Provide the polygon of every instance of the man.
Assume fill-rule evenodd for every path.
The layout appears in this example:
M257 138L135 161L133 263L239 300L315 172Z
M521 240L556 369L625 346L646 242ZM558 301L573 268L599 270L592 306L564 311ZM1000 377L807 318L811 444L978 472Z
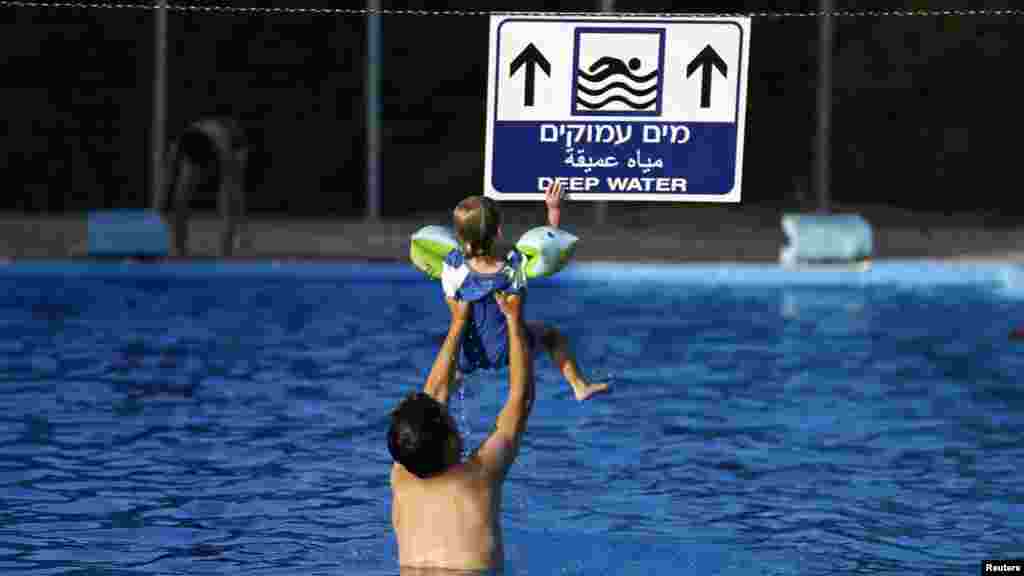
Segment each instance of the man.
M507 401L497 418L494 431L468 460L461 461L462 442L454 420L448 412L448 398L458 385L454 377L458 343L470 317L469 303L447 299L452 316L449 332L429 374L423 393L411 394L392 413L387 445L395 461L391 474L392 496L392 520L399 548L399 561L404 575L423 568L442 568L452 570L502 570L504 557L500 517L501 489L509 469L517 454L535 394L532 362L522 315L522 296L497 294L496 298L508 325L509 345L509 389Z

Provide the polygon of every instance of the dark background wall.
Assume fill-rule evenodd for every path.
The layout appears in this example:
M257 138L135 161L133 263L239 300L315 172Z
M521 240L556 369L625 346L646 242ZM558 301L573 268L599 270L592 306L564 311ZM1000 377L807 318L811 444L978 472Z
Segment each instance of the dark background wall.
M930 211L977 210L1020 213L1015 177L1022 91L1017 84L1024 41L1021 16L866 16L837 18L834 69L833 196L838 203L883 204ZM247 199L251 211L299 216L360 217L365 209L365 16L174 12L169 17L168 137L173 137L189 122L207 114L232 114L243 123L251 142ZM147 206L153 70L153 13L149 10L2 7L0 11L0 61L3 65L0 147L0 211L58 212ZM446 208L482 187L488 17L388 15L384 17L383 110L384 215L393 217ZM813 147L817 53L816 18L764 16L753 19L743 203L773 205L813 199ZM619 0L621 11L700 12L815 10L817 2L667 2ZM836 9L917 8L1016 8L1010 1L965 2L913 1L868 2L836 0ZM487 10L594 10L597 1L491 2ZM385 8L480 9L480 2L384 2ZM205 3L218 5L327 7L324 0ZM198 208L213 208L213 194L195 200Z

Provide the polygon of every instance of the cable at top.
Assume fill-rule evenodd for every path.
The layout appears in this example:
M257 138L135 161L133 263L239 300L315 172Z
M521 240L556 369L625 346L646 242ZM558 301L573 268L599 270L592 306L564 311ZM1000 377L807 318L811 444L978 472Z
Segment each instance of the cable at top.
M707 13L684 12L668 13L664 12L538 11L505 11L442 9L386 9L376 10L364 8L267 7L249 7L176 3L168 2L166 7L170 12L231 13L262 15L389 16L502 16L561 17L584 16L629 17L734 17L767 18L815 17L827 15L835 17L870 17L929 16L933 17L956 16L1024 16L1024 9L908 9L815 11L762 11ZM159 9L158 3L81 2L61 1L0 0L0 8L95 9L123 9L152 10Z

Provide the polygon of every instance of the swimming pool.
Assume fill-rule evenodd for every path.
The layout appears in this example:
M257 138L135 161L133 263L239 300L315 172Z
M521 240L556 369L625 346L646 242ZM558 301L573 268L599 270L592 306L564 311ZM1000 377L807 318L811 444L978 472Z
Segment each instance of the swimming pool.
M569 336L586 372L612 378L613 394L577 404L547 359L537 362L538 397L523 450L511 473L504 496L507 574L908 574L975 574L982 559L1024 557L1024 384L1024 343L1009 341L1009 330L1024 323L1024 275L1013 265L880 262L867 272L785 271L773 266L651 266L579 265L531 286L527 315L558 325ZM387 412L406 393L422 385L449 321L438 287L404 264L143 264L17 263L0 270L0 574L84 574L397 575L396 548L389 524ZM465 398L452 401L473 446L484 437L504 397L504 373L470 377Z

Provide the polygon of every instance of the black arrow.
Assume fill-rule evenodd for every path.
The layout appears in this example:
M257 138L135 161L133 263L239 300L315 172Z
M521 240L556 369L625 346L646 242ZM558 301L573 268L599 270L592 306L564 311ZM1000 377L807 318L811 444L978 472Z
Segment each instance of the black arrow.
M526 70L524 102L525 106L534 106L535 77L536 67L539 66L546 75L550 77L550 63L536 47L532 42L512 61L510 76L514 76L519 68L526 64Z
M710 108L712 76L712 66L718 69L723 76L727 78L727 65L717 53L709 44L701 51L687 67L687 77L689 78L698 68L702 68L701 108Z

